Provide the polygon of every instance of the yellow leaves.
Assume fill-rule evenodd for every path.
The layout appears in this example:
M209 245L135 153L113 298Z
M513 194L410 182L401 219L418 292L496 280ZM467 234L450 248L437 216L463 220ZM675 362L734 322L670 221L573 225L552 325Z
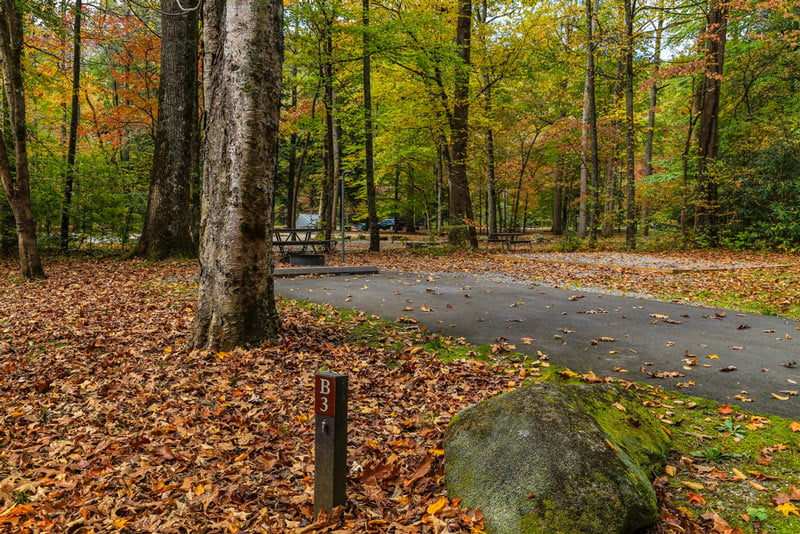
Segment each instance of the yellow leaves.
M766 491L766 488L758 483L748 479L747 483L751 486L758 491Z
M734 476L733 480L739 482L747 480L749 478L743 472L733 467L732 471Z
M789 400L789 396L782 396L775 393L771 393L771 397L777 400L784 401L785 401Z
M800 513L794 505L788 502L777 506L775 508L786 516L793 515L800 516Z
M113 526L118 529L123 529L130 520L132 518L121 518L115 519L112 523Z
M622 404L618 402L615 402L611 405L613 406L620 411L625 412L627 412L627 410Z
M789 428L793 433L800 432L800 422L792 422L789 424Z
M664 469L666 474L671 477L672 477L676 476L677 472L677 468L675 466L671 465L666 465Z
M448 504L448 500L446 496L441 496L436 502L428 506L425 512L430 515L434 515L441 510Z
M706 358L711 359L719 359L719 356L715 354L709 354L711 355L707 355Z
M681 481L680 484L687 488L692 489L698 491L705 489L705 487L703 484L689 481Z

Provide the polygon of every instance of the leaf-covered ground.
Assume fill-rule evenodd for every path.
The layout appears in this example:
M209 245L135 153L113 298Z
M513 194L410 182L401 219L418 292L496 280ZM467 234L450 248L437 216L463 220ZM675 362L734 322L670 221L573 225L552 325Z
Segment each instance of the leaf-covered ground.
M428 338L412 328L385 324L358 314L283 302L280 339L256 349L216 353L188 350L186 340L194 310L196 267L191 263L155 263L82 260L47 263L48 280L25 283L18 281L10 264L0 264L0 531L5 532L405 532L480 532L484 523L480 513L462 509L445 496L441 434L452 415L467 405L541 375L552 379L577 378L502 357L490 362L458 359L444 364ZM312 522L313 438L312 375L320 369L347 373L350 378L350 409L348 505L333 517ZM677 457L675 477L661 482L662 520L655 532L735 532L727 521L745 510L694 510L702 505L687 502L687 488L677 481L682 476L695 477L694 464ZM793 507L789 475L771 484L754 513L776 515L774 497ZM627 383L639 392L661 418L675 418L674 396ZM784 451L797 458L797 443L785 442L786 449L774 454L776 468L783 465ZM707 488L690 491L710 501ZM449 340L432 344L440 348L459 342Z

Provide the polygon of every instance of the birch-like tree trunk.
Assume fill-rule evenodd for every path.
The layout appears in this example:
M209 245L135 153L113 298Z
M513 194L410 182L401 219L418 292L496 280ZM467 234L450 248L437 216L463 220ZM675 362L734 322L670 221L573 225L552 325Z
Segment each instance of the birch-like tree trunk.
M10 160L4 136L0 134L0 178L15 220L17 235L21 275L26 278L44 278L44 274L39 254L35 227L30 200L30 182L27 147L26 111L21 62L23 46L22 17L16 0L4 0L0 5L0 62L11 127L15 161L13 167Z
M653 174L653 152L656 115L656 109L658 101L658 76L661 64L661 53L662 39L664 27L664 18L663 13L659 12L655 36L653 58L653 82L649 90L649 102L647 123L646 138L644 152L644 175L649 176ZM641 218L643 231L643 235L647 236L649 232L648 211L648 205L646 201L642 205L642 213Z
M272 231L272 199L277 162L282 53L282 0L205 0L203 13L204 43L204 97L206 117L205 156L201 230L199 299L193 341L194 347L225 351L236 346L257 344L275 335L278 321L274 298L271 235Z
M198 52L198 14L196 10L182 11L178 0L161 0L162 22L161 72L158 99L159 103L154 156L150 177L150 187L146 217L138 252L151 259L162 259L168 257L194 257L198 254L191 235L192 213L191 208L191 179L198 168L196 155L199 141L197 76Z
M633 21L636 7L635 0L624 0L625 18L625 44L624 48L625 68L625 82L624 86L625 98L625 135L626 157L626 184L625 188L626 206L625 212L626 232L626 246L630 249L636 249L636 215L635 190L634 109L633 48L634 44Z

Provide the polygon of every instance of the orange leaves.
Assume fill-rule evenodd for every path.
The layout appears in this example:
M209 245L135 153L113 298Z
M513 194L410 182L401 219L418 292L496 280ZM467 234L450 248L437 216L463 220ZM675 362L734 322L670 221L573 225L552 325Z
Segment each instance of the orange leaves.
M717 411L721 414L724 415L729 415L734 413L734 409L728 404L719 407Z

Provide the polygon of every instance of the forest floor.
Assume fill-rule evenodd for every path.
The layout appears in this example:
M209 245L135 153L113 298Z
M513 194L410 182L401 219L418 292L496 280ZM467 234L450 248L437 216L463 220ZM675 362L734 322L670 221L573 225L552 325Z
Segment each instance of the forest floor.
M451 416L466 406L530 380L612 381L555 368L544 359L529 361L502 347L470 348L462 341L430 335L410 325L386 323L360 313L282 300L280 338L254 349L221 352L191 351L187 342L196 299L195 262L150 263L86 258L47 261L48 280L22 283L9 262L0 265L0 532L111 532L481 532L484 523L480 512L465 510L445 495L441 436ZM661 499L661 522L652 532L797 532L796 502L800 501L800 423L764 416L630 382L613 380L635 392L672 433L677 445L665 475L656 482ZM619 267L572 267L534 262L519 255L402 251L349 256L348 262L379 264L399 270L493 272L560 285L595 286L690 300L733 298L744 307L795 313L800 262L790 256L735 255L740 260L794 265L777 271L741 270L746 282L724 272L663 275ZM313 373L320 369L350 374L350 412L348 506L313 522ZM680 256L724 261L725 253L693 253Z

